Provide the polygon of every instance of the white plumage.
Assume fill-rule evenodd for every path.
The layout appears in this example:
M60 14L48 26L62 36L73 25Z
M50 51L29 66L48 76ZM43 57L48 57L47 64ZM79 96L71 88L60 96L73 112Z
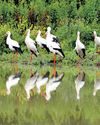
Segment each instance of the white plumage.
M36 45L35 41L30 38L30 28L29 30L28 28L27 33L25 40L25 43L27 47L31 52L32 54L33 52L36 57L38 54L39 54L37 49L36 46Z
M94 39L95 45L96 47L100 46L100 37L98 37L96 31L94 31Z
M97 78L94 82L94 87L93 96L96 96L97 91L100 90L100 78Z
M60 46L59 40L58 39L55 35L51 34L51 27L49 27L48 26L47 31L46 33L48 37L47 36L48 41L54 41L55 42Z
M8 80L6 82L7 95L9 95L11 92L11 88L12 86L16 86L18 83L21 77L21 74L19 73L14 75L9 76Z
M50 100L51 96L51 92L55 91L60 84L62 79L64 75L63 72L62 74L56 77L52 77L48 82L46 85L46 94L45 98L48 102Z
M46 44L46 39L42 38L41 35L41 31L39 30L36 38L36 42L37 42L39 46L43 48L43 44L47 45Z
M42 38L41 35L41 31L39 29L36 39L37 44L42 48L44 48L48 51L46 52L49 52L49 48L47 47L47 43L46 39Z
M38 73L36 72L35 74L28 79L25 85L25 87L24 87L27 95L27 99L30 99L30 91L34 88L36 84L35 84L38 77Z
M8 30L7 35L8 35L6 41L6 43L12 51L17 51L21 53L22 53L19 43L16 41L11 39L11 32L9 31Z
M59 41L56 36L55 36L50 33L51 29L49 26L47 29L46 36L47 46L51 52L55 54L59 54L61 57L65 57L65 56L61 48Z
M49 78L49 72L48 72L43 76L39 76L36 82L37 93L40 94L41 92L41 86L45 85L47 82Z
M75 85L77 96L78 101L80 98L80 91L84 85L85 83L85 73L84 72L80 72L77 77L75 81Z
M80 32L78 30L77 35L77 37L75 49L78 56L79 54L79 57L84 58L85 56L85 46L80 40Z

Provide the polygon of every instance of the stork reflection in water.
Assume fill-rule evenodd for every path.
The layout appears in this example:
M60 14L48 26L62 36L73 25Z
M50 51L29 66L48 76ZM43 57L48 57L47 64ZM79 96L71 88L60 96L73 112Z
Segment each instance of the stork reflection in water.
M78 101L80 98L80 91L83 87L85 84L85 73L82 71L80 71L77 76L75 80L75 85L77 96Z
M10 95L11 91L11 89L13 86L17 86L17 85L19 82L21 78L21 74L18 69L18 64L17 63L13 66L14 68L14 72L16 73L14 73L8 77L7 82L6 80L6 85L7 95Z
M34 93L34 90L33 90L36 84L37 79L39 74L38 74L37 70L33 75L32 70L31 68L30 70L30 76L26 82L24 87L26 92L27 98L29 101L30 97L30 93L32 89L33 91Z
M100 90L100 72L96 72L96 79L94 81L94 85L93 96L96 96L97 91Z

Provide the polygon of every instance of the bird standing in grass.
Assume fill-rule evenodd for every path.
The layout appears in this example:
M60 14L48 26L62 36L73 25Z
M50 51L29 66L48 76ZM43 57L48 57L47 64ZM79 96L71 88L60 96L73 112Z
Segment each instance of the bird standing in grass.
M85 50L85 46L80 40L80 32L78 30L77 34L76 45L75 47L76 53L82 60L86 55Z
M46 50L49 54L50 51L48 47L47 48L47 44L46 39L42 38L41 35L41 31L39 29L36 39L37 44L42 48L46 49Z
M54 64L56 64L56 54L60 55L63 59L65 56L61 48L61 46L57 37L49 32L51 32L51 27L48 27L47 29L46 36L47 46L52 53L54 54Z
M95 46L96 48L100 47L100 37L98 37L96 31L94 31L93 34L94 34L94 38ZM96 52L100 54L100 50L96 50L98 51Z
M5 34L7 34L6 44L9 46L10 50L17 52L16 53L16 57L18 54L18 53L22 54L23 53L19 44L17 41L11 39L11 32L9 31Z
M30 51L31 55L30 56L30 62L32 62L32 54L33 54L37 57L39 53L36 46L36 42L30 38L30 29L27 30L27 35L25 39L25 43L27 47Z

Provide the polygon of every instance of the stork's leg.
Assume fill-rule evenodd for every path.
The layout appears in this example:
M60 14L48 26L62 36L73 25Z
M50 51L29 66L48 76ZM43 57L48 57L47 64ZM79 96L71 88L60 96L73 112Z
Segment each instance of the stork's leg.
M12 56L12 62L11 62L12 64L15 60L15 53L13 51Z
M78 66L80 66L82 62L81 58L79 57L78 56L77 65Z
M16 51L16 63L18 60L18 51Z
M53 72L53 76L56 77L56 65L54 65Z
M30 53L30 64L32 64L32 53Z
M96 45L96 53L98 53L98 47Z
M96 48L96 53L100 54L100 49L98 45Z
M100 77L100 72L98 72L100 71L96 72L96 76L99 77Z
M54 54L54 66L56 63L56 54Z
M31 90L34 96L34 93L35 95L34 88Z
M46 96L46 92L41 92L40 95L44 97Z
M30 68L30 77L34 76L33 75L32 68Z
M16 63L15 68L15 72L18 73L18 63Z
M98 49L98 53L100 56L100 46Z

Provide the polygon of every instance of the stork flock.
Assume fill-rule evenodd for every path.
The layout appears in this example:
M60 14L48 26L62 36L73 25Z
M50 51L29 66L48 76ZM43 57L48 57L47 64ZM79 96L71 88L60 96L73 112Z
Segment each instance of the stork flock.
M27 34L25 39L25 43L27 47L30 52L30 63L32 60L32 54L36 56L36 58L39 54L39 52L37 48L37 44L42 48L44 48L48 53L50 52L54 54L54 64L56 64L56 55L58 55L63 58L65 57L65 55L61 47L60 41L59 41L58 37L52 34L51 33L51 27L47 27L46 38L44 38L41 36L41 32L39 29L37 36L35 40L33 40L30 36L30 29L27 30ZM74 50L75 50L77 55L82 59L84 59L86 55L86 49L85 45L81 42L80 37L80 33L78 30L77 34L76 45ZM6 44L8 45L10 50L15 51L17 52L15 53L19 53L21 54L24 52L21 49L21 48L18 42L14 40L11 39L11 32L9 31L8 30L7 35ZM95 47L96 47L100 46L100 37L97 36L96 31L93 32L94 36ZM99 51L98 52L99 54Z

